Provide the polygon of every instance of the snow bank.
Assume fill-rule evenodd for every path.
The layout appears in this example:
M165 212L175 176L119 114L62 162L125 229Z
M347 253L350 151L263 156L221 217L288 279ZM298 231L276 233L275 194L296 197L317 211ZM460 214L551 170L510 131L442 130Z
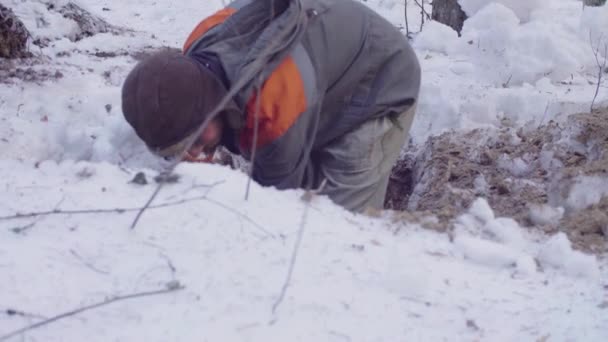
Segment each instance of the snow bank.
M535 10L541 9L544 2L541 0L457 0L468 17L472 17L485 7L495 4L500 4L509 9L522 21L525 22L529 21L532 14Z
M509 84L518 85L525 83L533 84L543 77L547 77L554 82L559 82L587 67L591 67L592 63L588 47L588 41L581 41L576 31L572 31L562 23L558 23L545 17L540 17L524 25L516 14L509 8L498 3L490 3L465 22L462 32L463 44L452 52L463 54L469 54L483 66L495 69L494 73L490 74L484 69L488 81L493 82L497 87L510 80Z
M535 125L552 120L559 121L570 114L587 110L592 99L597 79L597 67L589 40L590 31L595 41L599 36L608 37L608 6L582 9L581 2L566 0L542 1L507 0L498 1L480 0L464 0L460 2L471 17L465 21L461 37L456 40L450 30L435 23L427 23L422 32L415 37L414 42L423 66L423 83L418 114L413 125L413 138L415 143L423 143L430 134L438 134L452 128L471 128L506 125ZM597 106L608 105L608 89L601 86Z
M534 205L530 207L529 217L532 223L536 225L556 225L560 221L563 216L565 211L563 207L559 207L555 208L550 206L546 204L540 205Z
M573 250L570 242L565 234L560 232L551 238L544 245L540 251L538 259L542 265L556 268L564 271L574 277L588 277L599 278L599 270L597 261L595 257L590 255L586 255L578 251Z
M608 44L608 5L597 7L585 7L581 19L581 39L589 41L595 47L603 48L604 44ZM600 49L600 53L603 54L606 50Z
M1 160L0 165L0 216L48 210L109 209L105 212L0 219L0 301L3 311L10 309L47 317L117 296L167 288L167 284L183 284L184 290L168 294L127 300L91 310L79 316L58 321L14 338L47 341L195 341L205 338L224 341L360 340L364 341L482 339L490 334L493 340L535 340L549 333L556 339L602 341L608 318L598 305L603 297L602 283L578 276L593 271L591 260L570 250L562 237L549 245L541 256L546 270L538 273L530 253L520 250L511 222L495 217L485 201L476 201L468 215L472 228L496 233L496 237L460 234L452 243L445 234L420 229L406 222L350 214L322 197L314 198L306 215L303 238L286 295L273 313L285 279L306 203L301 200L302 191L278 191L253 184L250 201L242 199L247 178L243 174L219 166L184 164L178 167L179 183L167 184L134 230L128 229L137 211L111 210L141 207L155 189L154 171L143 170L150 184L142 185L130 183L137 171L106 163L46 161L35 167L29 163ZM41 319L31 316L11 315L0 318L0 336ZM474 321L479 330L466 328L469 321Z
M471 206L469 212L459 217L455 225L455 245L465 258L485 266L501 268L514 269L516 273L525 276L536 273L536 259L542 267L556 269L574 277L586 277L590 279L599 279L600 274L598 261L594 255L586 255L572 249L571 244L565 234L561 233L554 236L543 242L542 239L525 230L514 220L509 218L496 217L485 199L479 197ZM536 211L537 220L550 220L555 213L541 212Z
M425 26L424 30L417 35L414 46L419 50L423 51L428 50L443 53L448 53L448 51L452 49L450 45L458 40L458 33L448 26L435 21L430 21Z
M574 210L579 209L583 209L594 204L599 203L603 196L608 196L608 178L599 176L580 176L575 179L575 182L571 189L566 200L566 208Z

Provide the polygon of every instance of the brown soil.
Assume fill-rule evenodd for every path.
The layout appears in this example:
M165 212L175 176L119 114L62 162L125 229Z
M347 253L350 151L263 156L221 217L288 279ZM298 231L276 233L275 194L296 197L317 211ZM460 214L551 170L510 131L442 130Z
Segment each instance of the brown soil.
M47 4L47 9L50 11L54 11L58 12L68 19L75 21L79 28L78 32L68 38L75 42L99 33L106 33L119 34L127 31L124 29L110 24L101 18L94 15L72 2L70 2L65 5L58 8L52 3Z
M0 58L19 58L28 56L29 54L27 50L27 40L31 36L21 21L17 18L12 10L0 4Z
M0 59L0 84L12 84L18 81L32 82L33 83L41 84L46 81L51 81L59 79L63 77L62 72L56 69L52 69L39 58L25 58L23 59L15 59L11 60L7 59Z
M409 149L394 168L387 195L386 208L437 215L441 224L431 225L434 229L449 230L451 220L468 209L474 199L481 196L486 198L498 216L514 217L522 226L539 228L548 232L565 231L577 248L594 252L608 252L608 196L599 203L584 209L577 209L567 205L566 199L577 177L583 175L605 177L608 183L608 108L594 113L573 114L563 125L552 121L540 127L504 128L492 131L479 129L468 132L450 132L431 138L423 147ZM551 222L540 222L531 219L531 208L538 205L566 208L562 218Z

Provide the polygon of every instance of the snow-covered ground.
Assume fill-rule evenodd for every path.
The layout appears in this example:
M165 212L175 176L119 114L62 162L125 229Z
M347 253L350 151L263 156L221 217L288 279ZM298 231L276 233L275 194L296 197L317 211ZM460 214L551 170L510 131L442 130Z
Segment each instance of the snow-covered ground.
M25 334L34 341L320 341L541 340L545 335L556 341L603 341L608 333L606 274L593 257L572 251L561 235L551 239L526 234L508 219L495 217L482 199L469 212L461 217L452 243L448 234L438 234L410 224L385 219L354 216L320 198L313 199L304 221L304 233L292 279L283 302L273 311L287 273L295 241L306 209L298 191L281 192L253 186L253 200L243 200L245 177L218 166L181 165L177 172L182 176L180 184L166 186L156 204L203 197L207 198L169 207L147 210L134 230L129 230L135 212L45 216L2 222L0 258L0 308L47 316L101 301L109 297L165 288L168 282L177 281L186 288L179 292L117 303ZM132 175L106 163L43 162L37 169L21 162L5 161L0 166L3 194L0 204L4 213L56 210L131 208L141 206L155 187L129 184ZM0 315L0 335L40 318Z
M307 206L300 191L278 191L253 185L250 201L244 201L245 175L214 165L179 165L180 182L165 186L154 204L174 204L146 211L134 231L128 228L137 212L59 213L71 210L140 208L153 191L154 161L121 117L120 86L138 54L163 46L179 47L196 22L223 5L220 0L174 2L166 0L106 1L79 0L75 2L124 31L118 35L103 33L75 42L70 41L78 26L40 1L7 0L35 37L50 40L47 48L31 47L43 62L13 67L57 76L35 82L4 80L0 88L0 249L0 338L28 324L113 297L163 289L181 283L182 290L154 296L119 301L8 339L32 341L362 341L459 340L605 341L608 337L608 262L601 256L592 256L573 251L564 235L549 237L526 231L510 218L496 218L483 198L456 221L453 235L429 231L388 212L372 217L351 214L318 196ZM445 130L504 125L535 125L589 108L595 89L597 67L590 42L608 36L608 7L582 9L580 1L466 1L461 1L470 16L460 36L444 26L431 22L413 40L424 69L421 101L412 134L415 144ZM403 25L403 1L371 0L365 2L397 25ZM299 232L303 234L292 277L282 301L280 297ZM410 1L410 27L418 28L417 6ZM148 186L130 183L137 172L147 173ZM600 197L601 186L585 186L586 198ZM601 85L597 103L608 104L607 83ZM14 218L6 216L51 210L48 215ZM57 9L68 1L51 1Z

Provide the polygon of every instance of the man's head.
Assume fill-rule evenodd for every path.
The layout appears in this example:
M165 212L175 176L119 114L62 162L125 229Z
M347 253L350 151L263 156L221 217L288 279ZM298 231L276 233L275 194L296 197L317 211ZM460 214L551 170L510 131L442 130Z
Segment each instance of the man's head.
M159 52L139 63L130 73L124 83L122 90L122 107L125 118L134 129L137 134L153 152L165 156L180 155L193 143L199 142L211 133L207 132L194 136L207 116L218 104L227 92L221 82L208 70L198 65L197 62L177 52ZM216 126L222 120L215 120L209 129L222 130ZM212 139L219 140L216 135Z

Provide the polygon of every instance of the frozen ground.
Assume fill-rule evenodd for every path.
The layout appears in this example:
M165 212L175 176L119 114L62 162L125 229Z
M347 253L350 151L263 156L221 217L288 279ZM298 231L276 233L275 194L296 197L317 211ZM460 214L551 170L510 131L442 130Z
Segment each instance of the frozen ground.
M216 165L180 165L180 182L166 186L155 203L172 205L146 211L135 230L128 229L136 213L122 209L142 207L153 190L156 161L150 157L124 121L120 109L120 86L127 72L142 55L159 48L179 47L196 22L222 6L220 1L75 1L108 24L107 32L87 37L75 22L59 13L67 1L24 1L3 1L21 17L38 45L30 45L37 59L0 63L0 256L0 342L10 332L58 314L118 296L184 285L182 290L155 296L119 301L14 337L9 341L281 341L522 340L545 341L605 341L608 336L608 263L602 254L589 255L573 250L565 234L523 229L516 212L506 210L489 189L492 179L472 181L482 191L466 193L466 208L445 218L413 213L384 212L369 216L349 214L323 198L314 198L308 206L301 191L278 191L253 185L252 200L244 201L245 175ZM590 43L608 35L608 7L583 10L579 0L533 1L501 0L496 4L480 1L462 1L472 18L465 24L462 37L437 23L429 23L413 40L423 66L423 84L418 115L412 133L412 144L422 151L448 129L470 139L469 129L484 128L474 133L497 158L493 160L511 184L527 184L524 173L541 168L553 172L562 161L560 151L604 161L607 153L595 141L606 135L601 129L586 143L576 140L576 127L543 141L556 145L539 147L526 157L523 137L535 136L534 129L551 121L567 126L566 115L589 109L598 70ZM573 185L560 190L564 199L530 211L533 222L555 224L569 211L592 205L601 209L607 195L606 174L594 169L593 177L578 177ZM393 0L372 0L365 2L397 25L403 25L403 4ZM279 300L299 231L304 236L284 300ZM446 140L461 145L461 151L477 151L480 146L457 139ZM597 106L608 104L607 85L601 84ZM130 183L140 170L147 174L148 186ZM450 226L449 235L422 228L435 225ZM410 26L417 28L416 4L410 4ZM497 131L510 137L506 146L491 145L500 141ZM105 212L63 213L68 210L111 209ZM421 154L418 160L427 160L429 169L438 166ZM47 215L10 216L47 211Z

